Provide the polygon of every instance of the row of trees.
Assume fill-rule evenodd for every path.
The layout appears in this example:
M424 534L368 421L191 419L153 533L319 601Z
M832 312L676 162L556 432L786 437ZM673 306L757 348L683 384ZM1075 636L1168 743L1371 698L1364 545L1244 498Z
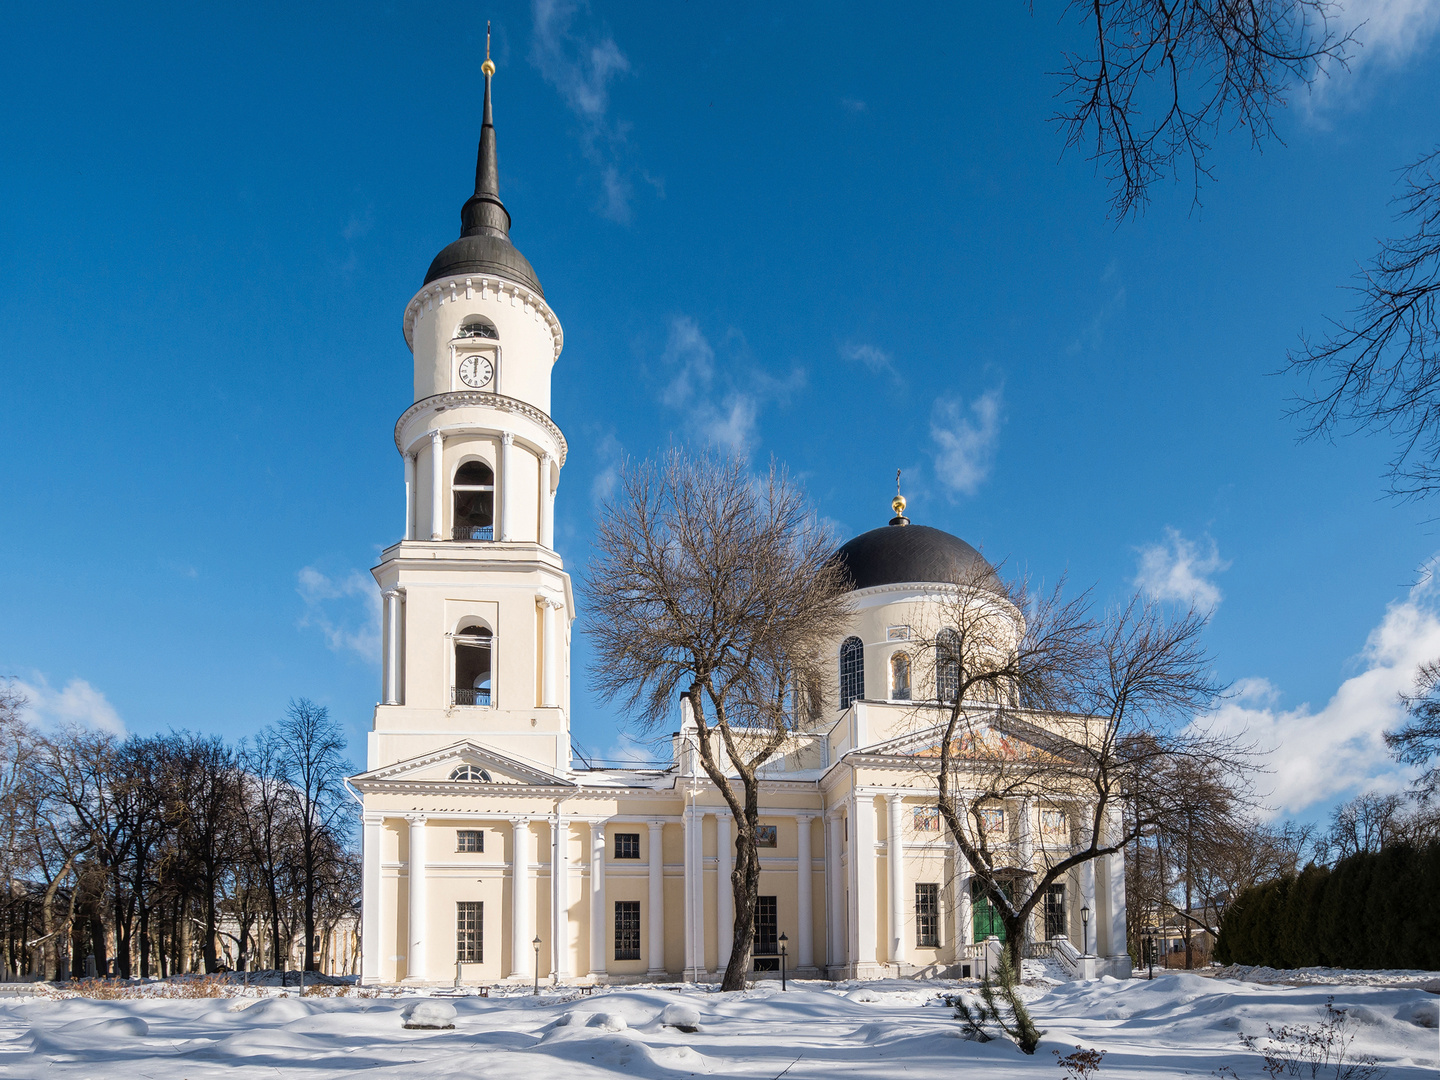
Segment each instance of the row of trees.
M252 965L285 968L296 937L304 942L304 966L315 969L319 942L347 917L358 915L359 870L344 785L343 736L324 708L303 699L292 703L283 719L233 748L218 737L182 732L124 739L80 728L43 733L25 720L26 702L12 684L0 684L0 868L5 888L0 900L0 953L9 976L64 977L72 972L144 977Z

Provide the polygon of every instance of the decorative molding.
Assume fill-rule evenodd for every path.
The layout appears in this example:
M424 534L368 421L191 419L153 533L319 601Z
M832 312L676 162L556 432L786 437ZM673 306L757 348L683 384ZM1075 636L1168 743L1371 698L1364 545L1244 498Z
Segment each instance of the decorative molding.
M459 286L463 284L467 299L473 299L473 291L478 289L483 300L493 293L496 301L501 302L508 296L512 307L524 305L525 311L546 324L551 334L553 345L553 360L558 358L563 348L563 330L558 319L543 298L523 285L493 275L455 275L428 283L415 295L406 307L403 319L403 333L408 346L413 350L414 323L421 310L431 310L448 302L455 303Z
M556 443L562 468L568 454L568 445L561 431L548 414L527 402L514 398L485 391L471 390L455 390L423 398L406 409L396 423L394 437L397 448L403 455L408 449L402 441L403 430L410 420L427 409L449 409L466 406L481 406L526 417L543 427ZM444 429L437 428L425 433L432 438L444 434Z

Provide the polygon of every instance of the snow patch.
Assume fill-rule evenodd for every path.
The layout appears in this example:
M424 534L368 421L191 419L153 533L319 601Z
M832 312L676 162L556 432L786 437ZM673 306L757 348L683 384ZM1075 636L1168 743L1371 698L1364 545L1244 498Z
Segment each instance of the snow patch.
M678 1002L666 1006L662 1011L660 1019L661 1026L671 1027L685 1033L697 1033L700 1029L700 1016L698 1010L688 1003Z
M423 1000L406 1006L401 1013L404 1028L438 1030L453 1028L457 1013L455 1007L447 1002L431 1000Z

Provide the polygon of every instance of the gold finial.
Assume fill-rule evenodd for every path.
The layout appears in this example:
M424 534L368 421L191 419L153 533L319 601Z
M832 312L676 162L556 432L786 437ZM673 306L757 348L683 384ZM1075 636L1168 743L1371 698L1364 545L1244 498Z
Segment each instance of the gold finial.
M903 517L903 513L907 505L906 500L900 492L900 480L902 470L897 469L896 478L896 495L891 504L894 512L898 518Z
M482 65L482 72L488 77L493 76L496 69L494 64L490 57L491 24L487 19L486 58Z

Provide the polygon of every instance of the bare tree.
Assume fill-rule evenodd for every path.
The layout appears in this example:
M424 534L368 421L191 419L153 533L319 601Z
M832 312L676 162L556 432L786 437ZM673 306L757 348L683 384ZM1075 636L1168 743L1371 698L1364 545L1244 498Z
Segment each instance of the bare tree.
M1212 174L1205 160L1213 138L1223 126L1246 128L1255 147L1276 136L1274 121L1292 85L1309 85L1331 65L1344 65L1353 39L1331 27L1341 5L1331 0L1077 0L1068 7L1088 27L1089 46L1064 56L1065 103L1056 118L1066 132L1067 146L1079 150L1104 169L1113 189L1112 212L1119 220L1143 210L1154 181L1187 172L1193 177L1196 201L1202 181Z
M986 565L982 564L938 592L919 651L925 700L915 703L915 716L938 740L937 803L948 832L969 864L980 889L1003 923L1012 960L1018 966L1030 919L1053 885L1087 862L1120 851L1144 833L1206 812L1182 776L1240 772L1248 762L1235 741L1197 729L1193 720L1220 692L1199 639L1206 620L1193 610L1174 617L1139 597L1101 619L1093 617L1087 597L1065 601L1060 587L1035 597L1024 582L1008 583ZM1017 802L1023 812L1013 831L996 811ZM1032 828L1031 807L1039 808L1041 828Z
M1338 431L1378 431L1394 436L1399 445L1387 468L1391 493L1400 496L1428 496L1440 488L1440 324L1437 320L1437 303L1440 299L1440 150L1439 146L1413 163L1402 174L1403 190L1397 198L1401 237L1382 241L1379 252L1358 277L1356 308L1323 339L1303 341L1303 348L1288 355L1290 369L1304 377L1312 390L1298 399L1292 414L1301 421L1303 437L1330 437Z
M1434 761L1440 754L1440 661L1431 661L1422 665L1418 672L1413 690L1399 699L1409 714L1408 721L1398 728L1384 733L1386 744L1398 760L1406 764L1426 767L1415 783L1415 790L1424 802L1433 799L1440 788L1440 764Z
M345 739L338 725L331 719L326 708L303 698L292 701L277 728L280 754L295 813L297 849L293 854L299 873L303 905L304 943L304 970L315 970L315 945L318 903L333 864L332 853L343 846L336 837L347 831L349 806L343 795L343 781L350 769L343 756Z
M687 707L702 768L728 804L736 822L735 862L731 880L735 915L733 945L722 989L742 989L752 957L760 868L756 837L762 767L784 749L820 707L823 644L838 632L846 617L842 571L830 559L835 545L786 473L772 462L767 474L754 478L740 459L671 448L659 463L625 464L618 493L600 512L588 589L591 606L605 615L594 625L595 669L607 699L623 703L642 730L657 731L672 718L678 697Z

